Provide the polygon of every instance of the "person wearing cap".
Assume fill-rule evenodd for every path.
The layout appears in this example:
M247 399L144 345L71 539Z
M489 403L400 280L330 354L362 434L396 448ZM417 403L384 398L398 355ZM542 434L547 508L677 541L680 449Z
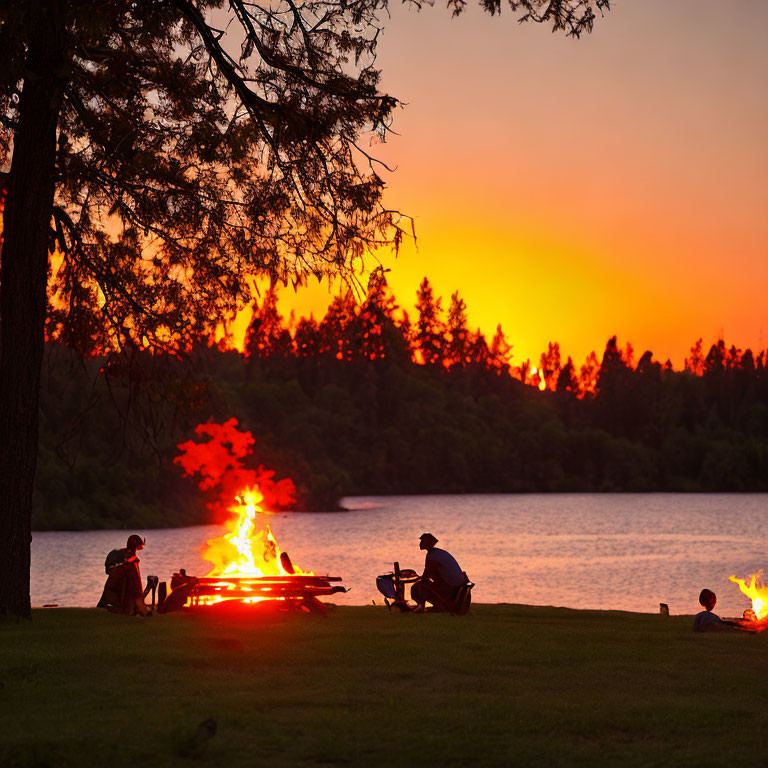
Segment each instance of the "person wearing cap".
M142 582L139 565L140 561L136 553L144 547L146 541L134 533L128 539L126 548L112 550L107 556L105 562L105 570L107 578L102 596L97 606L114 612L128 614L137 614L143 616L151 616L151 612L147 608L144 602L144 594L142 590Z
M435 610L442 610L456 599L460 587L467 581L466 576L456 560L449 552L435 546L438 540L432 533L423 533L420 538L420 549L426 550L425 569L420 579L412 584L411 591L411 597L417 604L419 610L424 610L427 602L431 603Z

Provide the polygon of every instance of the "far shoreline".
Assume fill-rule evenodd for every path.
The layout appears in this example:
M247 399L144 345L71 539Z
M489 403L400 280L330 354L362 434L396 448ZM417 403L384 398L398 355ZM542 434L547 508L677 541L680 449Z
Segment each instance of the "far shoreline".
M656 496L700 497L716 497L721 496L742 498L752 496L768 498L768 491L671 491L661 490L639 491L527 491L505 492L463 492L388 494L364 494L340 497L338 509L306 509L284 510L264 513L266 517L282 515L326 515L357 512L382 509L386 505L376 504L355 507L343 503L349 499L382 499L425 498L486 497L490 498L507 497L549 497L556 498L598 496L603 498L612 496L624 498L636 496L646 498ZM32 535L43 533L63 533L97 531L103 532L116 531L133 531L137 529L157 531L197 527L216 526L224 525L224 522L196 522L176 525L131 524L124 527L105 526L101 527L33 528Z

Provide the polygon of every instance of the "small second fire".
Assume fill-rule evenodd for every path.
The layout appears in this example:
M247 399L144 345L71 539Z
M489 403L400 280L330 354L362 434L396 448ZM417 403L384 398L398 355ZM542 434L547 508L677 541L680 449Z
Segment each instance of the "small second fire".
M762 584L762 569L744 579L739 578L734 575L730 575L729 579L738 585L742 593L751 599L751 609L746 610L744 618L757 623L768 620L768 587Z

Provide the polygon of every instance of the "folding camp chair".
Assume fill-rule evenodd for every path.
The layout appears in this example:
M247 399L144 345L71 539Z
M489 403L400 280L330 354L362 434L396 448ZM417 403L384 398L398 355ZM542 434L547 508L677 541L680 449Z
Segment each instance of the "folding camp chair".
M395 561L393 572L378 576L376 580L376 584L379 591L384 595L385 603L391 613L392 608L396 608L403 612L408 612L412 610L405 596L405 588L406 584L415 582L419 577L417 573L411 569L401 569L399 563Z

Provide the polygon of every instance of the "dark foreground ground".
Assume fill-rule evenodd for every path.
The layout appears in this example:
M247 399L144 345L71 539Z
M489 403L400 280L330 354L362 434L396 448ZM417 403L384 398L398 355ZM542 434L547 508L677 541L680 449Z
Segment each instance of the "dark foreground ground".
M329 616L171 615L142 620L87 610L36 611L32 623L0 624L0 766L265 766L343 764L367 766L566 765L682 766L766 764L765 735L768 731L768 633L758 636L693 635L689 618L500 605L479 605L464 619L441 615L390 615L381 607L341 607Z

